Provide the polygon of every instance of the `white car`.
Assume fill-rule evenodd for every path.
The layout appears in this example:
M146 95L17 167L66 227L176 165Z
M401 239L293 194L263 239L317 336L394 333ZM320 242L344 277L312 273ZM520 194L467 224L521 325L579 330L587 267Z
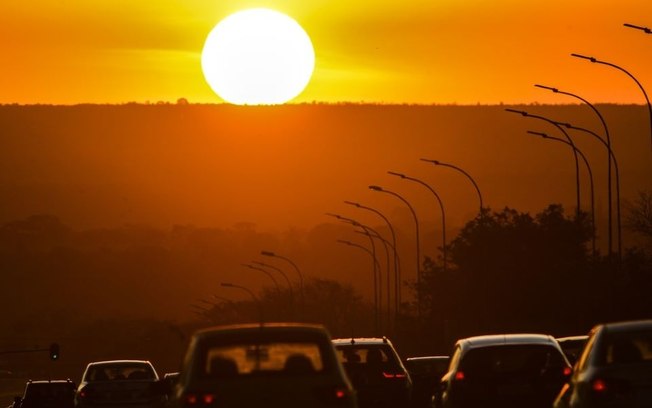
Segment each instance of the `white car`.
M450 363L449 370L441 379L441 403L444 408L459 408L488 406L542 408L549 408L571 373L571 367L557 342L552 336L540 334L501 334L466 338L457 341Z
M127 406L137 408L160 408L164 406L166 400L165 396L164 383L160 380L153 366L149 361L137 360L112 360L106 361L93 362L87 365L78 388L75 402L77 408L106 407L122 407Z

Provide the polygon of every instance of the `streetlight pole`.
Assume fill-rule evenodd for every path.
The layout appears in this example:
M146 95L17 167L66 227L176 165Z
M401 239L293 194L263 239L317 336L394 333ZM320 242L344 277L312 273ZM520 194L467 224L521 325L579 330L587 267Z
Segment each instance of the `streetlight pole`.
M339 243L358 248L366 252L371 256L373 261L374 277L374 320L375 332L378 333L379 329L379 307L377 299L376 275L375 272L377 266L379 267L378 261L373 252L367 248L363 246L349 241L337 239L338 244Z
M506 111L519 114L523 116L542 120L553 125L564 134L569 143L574 146L574 143L569 134L556 122L542 116L530 114L528 112L511 109L507 107ZM574 155L576 175L576 215L579 221L581 209L580 177L579 168L579 161L578 156L577 149L572 149L573 155Z
M443 261L443 270L446 271L447 269L447 257L446 234L446 229L445 212L443 203L439 195L430 185L419 179L412 177L408 176L404 174L391 171L388 171L388 174L396 176L406 180L412 181L422 185L428 189L436 198L439 204L441 212L442 224L442 239Z
M608 193L608 250L610 257L612 253L613 244L612 197L612 180L611 165L612 161L611 142L610 134L606 122L598 109L586 99L578 95L552 87L536 84L533 86L543 89L549 90L555 93L570 96L581 101L591 108L595 112L602 124L606 137L608 170L607 175L608 181L607 185Z
M645 90L640 82L636 78L633 74L621 67L615 64L599 60L593 57L572 53L571 56L578 58L587 60L591 62L609 66L621 71L630 77L638 86L642 92L645 98L647 104L650 124L650 131L651 153L652 151L652 106L650 102L649 98Z
M372 228L362 224L356 220L342 216L338 214L326 213L326 215L334 217L343 222L362 228L368 234L366 234L369 240L373 257L376 259L376 246L372 236L369 232L371 229L376 235L380 235L376 231L372 229ZM374 286L378 288L374 293L378 297L373 300L378 304L380 309L382 309L382 287L380 282L382 282L381 271L380 265L378 262L378 268L376 269L376 264L374 264ZM387 250L386 246L385 248L386 252ZM389 268L387 272L389 274Z
M397 247L395 230L387 217L379 211L375 209L356 202L348 201L344 201L344 203L362 209L375 213L383 219L389 228L392 238L392 246L394 253L394 268L395 290L395 313L398 315L400 308L400 293L399 289L400 281L400 262ZM388 294L389 292L389 275L388 277Z
M592 237L592 251L594 258L596 255L596 247L595 242L596 238L595 227L595 218L594 195L594 188L592 171L588 161L584 154L574 145L563 139L558 138L550 136L544 133L531 131L527 131L527 133L534 135L540 136L545 139L557 141L565 144L578 151L577 152L583 160L587 168L589 175L591 191L591 215Z
M304 281L303 274L296 264L290 259L284 256L275 253L271 251L264 250L259 253L264 256L273 257L281 259L291 264L297 273L299 277L300 281L300 290L302 309L305 305Z
M583 132L592 136L599 140L607 149L610 155L614 165L616 180L616 198L617 218L618 240L618 254L619 260L622 259L622 238L621 217L620 182L619 169L615 154L606 141L593 131L580 127L574 126L568 123L559 123L567 128Z
M374 237L379 239L383 245L385 251L386 257L387 283L387 296L386 298L387 302L386 309L387 325L387 329L389 329L391 321L391 309L389 280L390 272L390 258L389 254L388 243L378 232L371 228L366 229L361 226L362 230L355 230L354 232L372 237L372 232ZM382 312L382 277L380 273L378 275L378 285L379 306Z
M420 320L421 316L421 297L420 295L421 291L420 254L419 231L419 222L415 211L411 204L403 197L399 194L376 185L372 185L368 187L373 191L382 192L394 196L403 202L409 209L413 216L415 222L416 242L416 270L417 288L418 286L417 295L417 316Z
M461 173L469 179L473 185L478 195L480 206L479 216L482 217L483 213L483 200L481 192L478 185L472 176L467 172L463 169L457 166L447 163L442 162L437 160L427 159L423 158L419 160L426 162L431 163L437 166L449 167Z
M262 306L259 300L253 292L249 289L243 286L238 285L230 283L225 283L224 281L221 285L221 286L227 288L233 288L242 290L248 293L252 298L257 307L259 315L260 325L262 326L264 322L264 319Z
M292 285L290 280L286 273L281 269L273 265L262 262L256 261L252 261L252 264L259 265L259 266L269 268L278 272L282 275L286 282L287 283L290 296L291 300L291 305L294 305L294 297Z
M241 264L241 266L254 270L256 270L262 272L271 279L278 293L280 293L280 287L277 281L272 274L268 271L262 268L254 266L255 265L245 264Z

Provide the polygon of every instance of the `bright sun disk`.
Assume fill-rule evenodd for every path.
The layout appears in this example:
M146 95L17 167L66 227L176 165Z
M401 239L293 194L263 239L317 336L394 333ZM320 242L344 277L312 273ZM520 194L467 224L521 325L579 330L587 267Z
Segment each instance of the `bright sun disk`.
M314 68L315 56L313 47L308 35L296 21L284 14L268 9L259 8L240 11L225 18L215 26L206 39L202 53L202 67L205 78L210 86L221 98L230 103L241 105L274 104L282 104L294 98L302 92L310 80Z

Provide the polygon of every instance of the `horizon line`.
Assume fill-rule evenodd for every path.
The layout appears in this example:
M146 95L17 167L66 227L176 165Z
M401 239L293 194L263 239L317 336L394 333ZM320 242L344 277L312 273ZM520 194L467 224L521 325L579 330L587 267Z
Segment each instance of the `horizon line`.
M583 103L552 103L530 102L506 103L501 102L497 103L439 103L379 102L349 101L333 102L321 101L275 104L239 105L222 102L209 103L199 102L195 103L187 101L183 102L177 100L176 102L164 101L151 102L147 101L143 102L137 102L133 101L116 103L103 103L85 102L65 104L49 103L0 103L0 107L78 107L87 106L110 107L137 106L156 106L154 107L167 106L227 107L242 108L273 108L289 106L293 107L316 106L364 106L387 107L491 107L514 106L579 106ZM597 106L647 106L643 103L599 102L593 104Z

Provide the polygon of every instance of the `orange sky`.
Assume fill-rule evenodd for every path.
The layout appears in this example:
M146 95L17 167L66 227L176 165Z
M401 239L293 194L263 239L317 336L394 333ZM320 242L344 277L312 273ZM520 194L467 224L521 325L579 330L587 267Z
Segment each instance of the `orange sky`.
M652 87L652 35L623 27L623 22L652 27L652 2L648 0L402 0L222 0L218 1L198 0L43 0L4 2L0 16L0 103L47 103L58 104L174 101L183 96L191 102L221 103L205 82L200 68L200 54L205 37L215 24L232 12L251 7L270 7L294 17L311 36L316 52L316 69L311 83L294 102L319 101L351 101L397 103L563 103L569 100L531 87L536 82L552 85L581 95L595 102L643 103L642 95L629 78L613 69L569 57L571 51L591 55L627 68L645 85Z

